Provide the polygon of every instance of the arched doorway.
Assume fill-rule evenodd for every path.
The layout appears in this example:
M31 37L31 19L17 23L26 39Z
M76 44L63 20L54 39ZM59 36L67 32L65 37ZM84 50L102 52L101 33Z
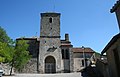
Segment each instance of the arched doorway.
M46 56L45 63L45 73L56 73L56 62L54 57L52 56L48 56L47 58Z

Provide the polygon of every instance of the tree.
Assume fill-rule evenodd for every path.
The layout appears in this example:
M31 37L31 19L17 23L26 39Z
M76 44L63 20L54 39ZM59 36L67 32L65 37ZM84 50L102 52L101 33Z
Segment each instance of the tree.
M10 38L7 34L5 30L0 26L0 62L8 62L12 60L13 54L12 56L13 51L12 53L13 49L13 46L14 42L13 42L11 38L10 40Z
M21 71L24 66L29 60L31 57L29 54L29 51L27 51L29 46L27 43L28 41L21 39L23 40L20 40L16 41L16 44L14 58L14 66L20 73Z
M0 42L10 44L13 42L7 34L5 30L0 26Z
M10 47L6 44L8 43L4 43L0 42L0 55L1 61L0 62L10 62L12 60L13 56L13 47Z
M26 43L28 42L24 40L23 39L18 41L17 40L15 44L15 42L11 39L10 38L7 34L5 30L1 27L0 28L0 62L4 62L9 64L11 67L10 76L12 72L12 68L15 67L15 69L17 69L19 71L23 68L26 63L27 63L31 56L29 55L29 51L26 50L28 50L28 46L30 46ZM15 45L16 44L16 47Z

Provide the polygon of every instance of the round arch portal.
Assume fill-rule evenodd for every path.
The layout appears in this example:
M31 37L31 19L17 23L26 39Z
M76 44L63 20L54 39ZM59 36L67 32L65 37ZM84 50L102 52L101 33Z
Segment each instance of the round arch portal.
M45 73L56 73L56 62L54 57L53 56L49 56L45 58Z

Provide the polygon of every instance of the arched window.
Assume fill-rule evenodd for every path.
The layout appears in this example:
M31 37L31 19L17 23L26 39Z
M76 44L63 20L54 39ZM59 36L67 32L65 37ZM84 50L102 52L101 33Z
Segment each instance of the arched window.
M49 18L49 22L52 23L52 18Z

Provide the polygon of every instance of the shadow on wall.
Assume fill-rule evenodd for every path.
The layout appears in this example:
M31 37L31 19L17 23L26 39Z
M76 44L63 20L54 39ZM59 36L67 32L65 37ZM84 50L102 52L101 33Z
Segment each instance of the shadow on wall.
M98 70L97 72L96 67L93 67L89 66L87 67L81 71L81 75L84 77L102 77L98 75Z

